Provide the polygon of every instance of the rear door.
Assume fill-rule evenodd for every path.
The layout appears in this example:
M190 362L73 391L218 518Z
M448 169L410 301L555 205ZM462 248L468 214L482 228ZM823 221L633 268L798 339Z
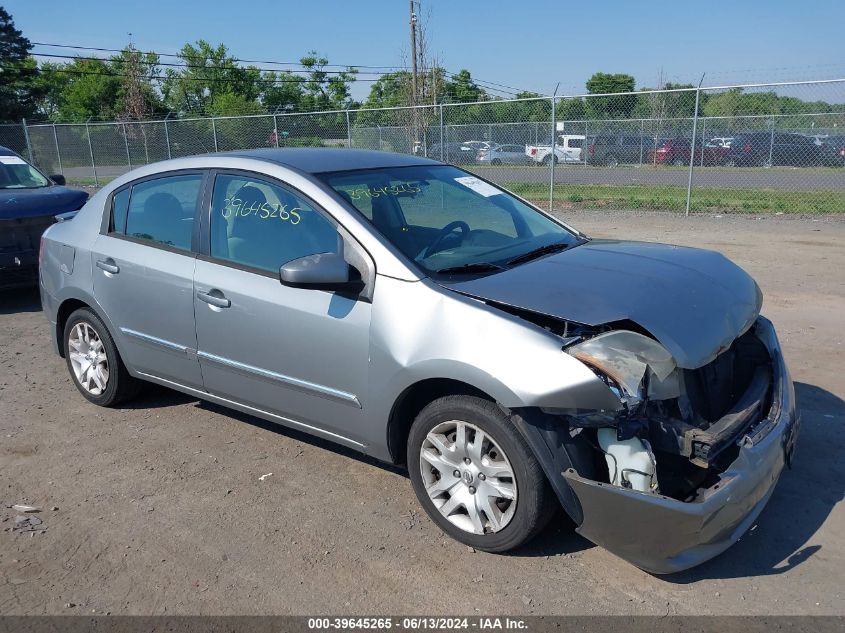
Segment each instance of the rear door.
M95 297L116 330L112 333L118 341L126 364L141 373L196 388L202 388L202 378L196 355L193 290L195 226L203 180L203 172L192 171L166 174L136 182L112 194L110 215L92 249Z

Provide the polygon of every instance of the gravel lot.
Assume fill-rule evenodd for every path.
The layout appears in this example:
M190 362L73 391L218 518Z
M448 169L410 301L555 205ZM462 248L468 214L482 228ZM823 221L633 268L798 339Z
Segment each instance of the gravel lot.
M0 294L0 535L0 613L7 614L307 614L400 613L479 614L845 614L845 515L842 492L845 487L845 374L841 371L845 337L845 221L825 218L703 216L691 217L605 212L567 213L564 218L595 236L665 241L707 247L724 252L756 276L765 293L764 313L776 323L794 377L804 421L794 469L785 473L767 509L740 543L715 560L681 575L654 578L577 536L561 517L530 547L506 557L475 552L444 537L419 508L404 473L318 440L160 388L150 388L130 409L106 410L89 405L72 387L63 360L53 355L35 291ZM36 503L45 532L15 533L13 503Z

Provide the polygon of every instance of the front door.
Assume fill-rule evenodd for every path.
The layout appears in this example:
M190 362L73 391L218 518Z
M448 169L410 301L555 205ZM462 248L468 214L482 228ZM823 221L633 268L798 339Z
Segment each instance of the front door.
M184 173L143 181L119 190L112 197L111 218L108 233L99 235L92 249L93 286L96 300L110 318L126 364L139 372L196 388L202 388L202 377L195 353L196 339L194 323L193 282L195 256L192 250L193 227L203 177L201 173Z
M206 390L212 394L285 419L279 421L348 440L360 439L363 401L367 386L370 313L370 302L322 290L285 287L279 281L279 266L304 255L337 251L338 235L335 224L300 195L278 183L247 174L219 173L215 178L210 212L207 256L198 257L194 278L195 290L194 305L199 358Z

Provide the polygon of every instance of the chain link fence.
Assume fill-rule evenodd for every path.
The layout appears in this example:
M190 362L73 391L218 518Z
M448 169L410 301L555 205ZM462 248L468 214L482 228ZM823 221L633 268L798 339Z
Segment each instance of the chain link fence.
M597 95L581 95L376 109L133 122L0 125L0 143L16 151L49 173L61 173L72 183L99 185L140 165L188 155L253 148L318 146L362 148L420 155L456 164L544 206L564 208L652 209L677 211L845 213L845 79Z

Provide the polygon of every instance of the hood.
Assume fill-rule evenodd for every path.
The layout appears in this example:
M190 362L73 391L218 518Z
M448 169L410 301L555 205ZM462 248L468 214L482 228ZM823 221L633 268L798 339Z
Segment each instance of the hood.
M626 320L632 321L650 333L670 352L679 367L693 369L708 363L727 347L757 319L762 303L761 291L751 277L721 254L705 250L652 243L594 240L568 250L532 261L492 275L463 281L437 282L444 286L469 296L591 326Z
M82 207L89 197L86 192L68 188L63 186L52 185L47 187L28 189L0 189L0 220L23 218L52 215L77 210Z

